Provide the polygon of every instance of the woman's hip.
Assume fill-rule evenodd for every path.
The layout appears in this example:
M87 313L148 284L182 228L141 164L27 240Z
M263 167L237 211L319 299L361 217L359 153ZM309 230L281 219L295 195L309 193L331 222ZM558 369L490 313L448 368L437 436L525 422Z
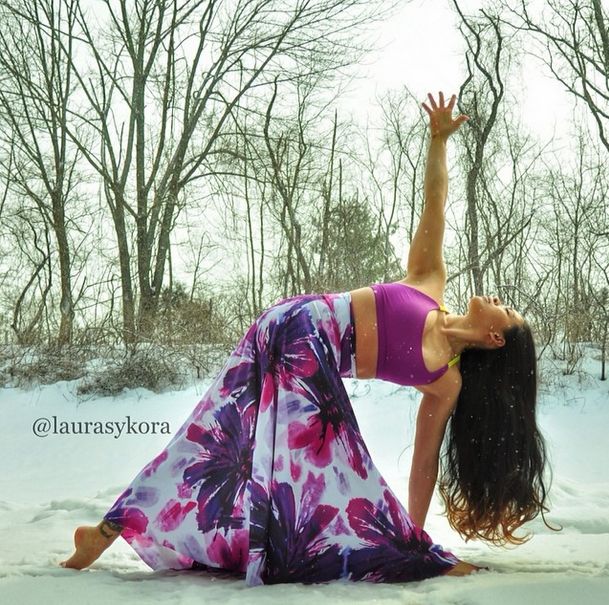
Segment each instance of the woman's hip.
M260 314L256 321L258 336L263 338L264 344L278 355L285 353L286 348L293 350L295 344L302 344L314 338L323 349L329 361L333 361L340 375L344 377L355 377L355 336L350 291L341 293L303 294L279 300Z

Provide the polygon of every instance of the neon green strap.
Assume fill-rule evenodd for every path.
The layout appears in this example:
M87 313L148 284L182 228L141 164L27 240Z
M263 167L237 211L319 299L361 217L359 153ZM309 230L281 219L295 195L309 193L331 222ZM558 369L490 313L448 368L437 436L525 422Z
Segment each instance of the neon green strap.
M454 357L448 362L448 367L450 367L452 366L459 361L460 358L460 354L459 354Z

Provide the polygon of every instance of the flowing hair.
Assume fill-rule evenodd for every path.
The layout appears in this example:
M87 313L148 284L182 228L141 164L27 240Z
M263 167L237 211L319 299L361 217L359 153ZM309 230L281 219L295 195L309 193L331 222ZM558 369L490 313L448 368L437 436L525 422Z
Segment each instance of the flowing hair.
M555 531L545 520L547 490L543 476L546 465L546 446L536 422L537 368L534 340L529 324L525 322L522 326L513 326L504 332L505 344L497 349L470 348L462 351L460 365L462 385L457 404L448 424L441 465L439 488L450 526L466 540L478 538L496 545L522 544L532 536L519 537L514 535L515 530L541 513L545 525Z

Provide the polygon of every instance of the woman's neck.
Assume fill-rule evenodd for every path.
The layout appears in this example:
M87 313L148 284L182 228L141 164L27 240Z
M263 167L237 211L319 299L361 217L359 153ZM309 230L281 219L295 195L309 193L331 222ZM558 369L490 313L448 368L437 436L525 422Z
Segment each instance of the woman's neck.
M481 335L478 331L472 324L469 316L449 313L445 315L445 322L440 328L441 332L447 340L455 355L459 354L465 349L482 345Z

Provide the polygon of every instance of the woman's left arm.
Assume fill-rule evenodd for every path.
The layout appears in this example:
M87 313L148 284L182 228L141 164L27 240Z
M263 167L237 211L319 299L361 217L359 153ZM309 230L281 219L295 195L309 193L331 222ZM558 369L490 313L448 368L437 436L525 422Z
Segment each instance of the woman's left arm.
M446 157L446 147L449 136L455 132L469 117L462 115L453 120L452 111L457 98L454 94L451 98L449 104L445 106L443 93L439 92L439 106L430 93L428 96L432 107L422 104L430 117L431 138L428 151L424 184L425 206L417 230L411 242L408 259L407 272L409 276L422 277L434 274L445 276L445 267L443 257L443 242L445 221L444 211L448 190L448 175Z
M461 376L453 371L449 371L431 384L417 387L424 392L419 407L416 422L414 448L409 479L408 510L412 520L417 526L423 528L437 479L441 446L443 441L447 423L456 405L461 387Z

